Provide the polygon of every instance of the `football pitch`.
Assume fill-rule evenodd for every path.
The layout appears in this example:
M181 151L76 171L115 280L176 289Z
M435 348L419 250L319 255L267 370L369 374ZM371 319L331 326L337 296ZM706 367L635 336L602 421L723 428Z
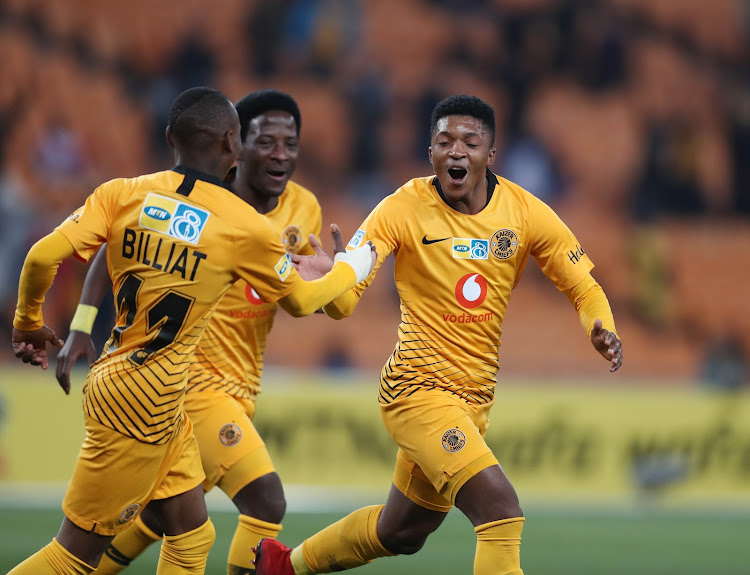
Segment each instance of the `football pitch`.
M527 510L527 521L523 536L522 565L527 575L725 575L747 575L750 571L750 516L746 513L736 515L670 511L616 512L592 511L587 513L533 510ZM452 512L442 527L430 537L424 549L414 556L381 559L354 572L366 575L413 575L452 574L471 575L475 540L471 525L462 515ZM41 509L0 508L0 574L6 574L10 568L47 543L56 531L61 519L61 511ZM340 518L343 513L288 513L280 540L291 545L297 544L306 536ZM225 559L236 521L236 514L225 511L213 511L211 515L217 529L217 539L209 559L207 575L221 575L226 573ZM135 575L154 574L158 555L158 546L153 546L125 572Z

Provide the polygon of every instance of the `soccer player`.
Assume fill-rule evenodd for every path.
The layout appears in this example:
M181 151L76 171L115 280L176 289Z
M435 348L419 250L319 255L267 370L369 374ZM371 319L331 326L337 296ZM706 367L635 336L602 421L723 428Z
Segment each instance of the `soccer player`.
M23 361L47 369L47 342L59 347L63 343L43 321L41 307L60 262L73 255L86 261L105 241L117 308L117 321L103 355L92 367L83 390L86 436L63 502L64 521L53 542L10 571L12 575L91 574L113 536L125 529L150 501L164 534L157 575L202 574L215 533L206 511L202 488L204 477L190 419L185 415L183 403L190 359L218 301L239 278L249 282L266 303L277 301L294 316L306 315L353 287L371 271L374 253L368 248L351 259L339 253L333 270L319 281L303 282L268 220L222 185L241 148L239 119L233 105L220 91L196 87L181 94L172 105L166 137L175 150L176 168L131 179L115 179L98 187L83 206L29 250L21 275L12 341L15 355Z
M219 303L197 347L189 369L184 407L192 422L206 477L203 487L206 492L217 485L232 499L241 514L229 552L228 571L230 575L248 574L253 570L251 549L264 537L277 537L286 506L282 485L265 445L252 423L263 366L263 354L278 305L264 302L250 284L241 280L233 285ZM231 187L238 196L268 218L276 229L278 238L290 254L315 254L307 236L320 234L322 217L319 203L311 192L290 180L296 166L301 119L297 102L287 94L273 89L250 93L237 103L242 145ZM104 250L100 250L87 275L79 308L72 324L69 338L58 355L57 376L62 388L70 389L69 374L77 358L85 355L93 363L94 349L90 334L97 309L111 284ZM162 538L162 530L151 508L147 507L133 522L130 528L117 536L109 546L95 573L109 575L120 572L152 543Z
M379 403L384 424L399 448L391 491L385 504L362 508L316 534L292 550L269 538L260 541L255 565L258 575L304 575L352 569L379 557L418 552L431 532L437 529L453 504L473 523L477 536L474 575L522 575L519 550L524 519L515 490L484 440L495 392L501 325L511 293L531 255L575 307L596 351L608 361L611 372L622 364L622 351L607 298L590 273L593 265L571 232L548 206L518 186L489 171L495 157L495 124L493 108L476 97L456 94L439 103L432 113L429 155L435 176L413 179L375 207L348 245L354 249L368 239L377 247L378 261L370 278L324 308L334 319L349 316L381 263L391 252L395 253L395 282L400 294L402 318L397 346L381 373Z

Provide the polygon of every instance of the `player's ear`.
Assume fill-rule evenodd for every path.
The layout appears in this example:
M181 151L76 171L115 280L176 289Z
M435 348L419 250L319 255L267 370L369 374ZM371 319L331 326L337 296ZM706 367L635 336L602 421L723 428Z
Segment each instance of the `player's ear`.
M487 165L490 166L494 163L495 158L496 154L496 149L497 148L493 147L489 150L488 160Z
M431 164L432 164L432 159L433 161L432 154L432 146L429 146L428 149L428 157Z
M239 153L240 145L239 137L235 130L229 128L224 134L222 139L222 143L224 151L236 157Z
M165 133L166 139L170 148L174 149L174 144L169 126L167 126Z

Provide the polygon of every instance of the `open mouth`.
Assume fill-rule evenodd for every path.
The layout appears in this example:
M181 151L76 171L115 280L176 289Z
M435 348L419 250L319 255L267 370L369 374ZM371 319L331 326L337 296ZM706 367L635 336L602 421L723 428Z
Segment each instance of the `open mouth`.
M267 173L269 177L275 180L279 181L283 181L287 176L287 172L283 170L267 170L266 174Z
M453 184L458 185L464 183L468 175L468 170L462 167L452 167L448 169L448 176L450 180Z

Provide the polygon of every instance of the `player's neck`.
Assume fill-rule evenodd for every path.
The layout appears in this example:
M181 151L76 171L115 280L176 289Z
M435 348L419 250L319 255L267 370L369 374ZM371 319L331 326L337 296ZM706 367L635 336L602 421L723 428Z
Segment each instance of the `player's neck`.
M215 177L223 181L232 165L227 165L225 160L221 158L206 158L205 156L183 153L176 155L176 164L186 169L195 170Z
M266 214L275 208L278 204L279 198L275 196L271 196L260 193L248 185L239 172L233 184L234 191L241 199L250 205L261 214Z
M474 215L482 211L486 206L488 202L488 183L487 178L482 178L476 186L466 193L453 195L443 193L443 199L451 208L461 213L469 215Z

